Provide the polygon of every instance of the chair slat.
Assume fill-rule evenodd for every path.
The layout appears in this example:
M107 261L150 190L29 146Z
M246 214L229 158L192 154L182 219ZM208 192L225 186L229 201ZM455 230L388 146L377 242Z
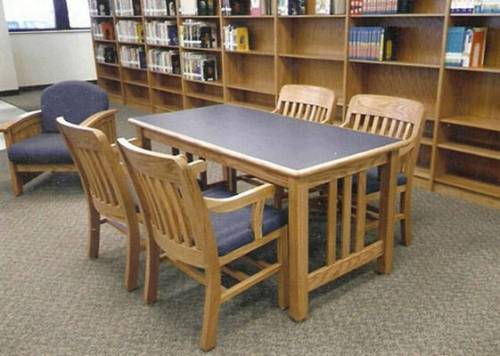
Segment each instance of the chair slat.
M397 130L395 134L395 137L398 138L402 138L403 131L405 126L405 122L399 121L401 122L398 122Z
M356 221L355 252L361 251L364 246L365 237L366 213L367 202L366 197L367 174L366 170L358 174L358 183L356 197Z
M336 251L337 229L337 211L338 189L338 180L334 179L328 183L328 196L327 219L327 265L333 264L336 260Z
M397 121L395 120L391 120L391 122L389 130L387 134L387 136L391 137L395 137L394 136L396 129L397 125Z
M352 176L345 176L343 182L342 205L342 231L341 254L341 258L344 258L348 256L350 252L351 234L351 228L352 194L352 186L353 180Z
M361 114L355 114L355 117L353 126L353 130L359 130L359 126L361 121Z
M370 133L375 134L376 134L378 129L380 116L376 115L373 120L373 124L372 122Z

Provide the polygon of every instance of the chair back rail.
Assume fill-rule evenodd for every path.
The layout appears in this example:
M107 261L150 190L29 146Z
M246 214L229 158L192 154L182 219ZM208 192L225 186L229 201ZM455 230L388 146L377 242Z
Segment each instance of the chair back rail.
M73 159L79 170L84 188L91 198L95 206L101 213L110 217L123 218L127 215L127 209L129 215L133 215L134 207L128 191L128 187L123 169L116 157L116 155L111 147L106 135L99 130L69 123L62 119L58 119L59 128L65 140L72 155Z
M128 171L134 183L140 202L145 224L149 234L167 255L171 259L199 267L204 267L206 261L205 256L209 252L215 262L216 256L216 249L213 240L211 227L200 189L194 176L189 168L187 161L183 155L174 156L143 150L119 138L119 146Z
M401 162L404 171L406 166L411 165L411 161L415 159L423 129L423 122L424 108L422 104L416 101L402 98L378 95L369 95L361 94L353 97L350 101L345 121L340 125L342 127L364 132L400 139L408 142L408 145L400 150Z
M321 87L305 85L284 85L281 89L277 106L273 112L290 117L314 122L327 123L331 120L332 113L336 102L336 97L334 92L329 89Z

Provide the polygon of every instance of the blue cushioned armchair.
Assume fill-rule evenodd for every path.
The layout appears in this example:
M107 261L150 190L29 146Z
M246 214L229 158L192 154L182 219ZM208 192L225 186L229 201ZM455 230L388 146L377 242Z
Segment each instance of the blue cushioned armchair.
M56 118L62 116L69 122L99 129L105 133L111 143L116 141L115 110L109 110L109 101L106 93L95 85L80 81L65 81L54 85L43 91L41 99L41 110L27 113L12 121L0 126L0 132L4 133L7 149L9 167L13 192L17 196L23 193L23 184L41 173L49 171L60 172L77 171L70 154L56 124Z

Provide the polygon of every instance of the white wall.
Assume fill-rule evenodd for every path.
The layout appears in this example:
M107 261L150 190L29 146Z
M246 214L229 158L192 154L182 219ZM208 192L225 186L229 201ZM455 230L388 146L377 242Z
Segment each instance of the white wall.
M60 31L58 32L16 33L11 33L10 37L18 80L19 87L51 84L63 80L96 80L96 75L93 54L92 43L90 31Z
M16 69L14 65L14 60L12 55L10 37L8 32L7 25L5 19L3 7L3 3L4 2L0 1L0 91L18 90L18 82L17 78Z

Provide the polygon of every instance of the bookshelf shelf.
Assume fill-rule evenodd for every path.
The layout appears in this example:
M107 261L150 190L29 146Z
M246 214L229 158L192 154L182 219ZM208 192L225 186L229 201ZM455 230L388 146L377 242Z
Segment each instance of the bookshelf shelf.
M308 54L290 53L279 53L278 55L279 57L288 58L308 59L315 60L339 61L343 61L345 60L343 52L335 55Z
M195 51L212 52L221 52L221 48L220 47L214 48L207 48L189 47L182 47L180 48L184 51Z
M266 112L270 111L275 107L273 106L263 105L247 102L245 101L231 100L227 103L234 105L245 107L250 109L254 109L262 111L266 111Z
M397 13L395 14L371 14L357 15L353 15L349 16L353 19L366 18L415 18L436 17L440 17L444 18L446 15L443 13Z
M256 84L254 85L250 85L242 83L236 83L232 84L226 84L227 88L234 89L251 92L264 94L273 95L274 95L274 86L272 85L266 85L265 83L261 83L261 85Z
M430 171L428 168L422 167L417 166L416 168L415 166L415 176L422 179L430 179Z
M262 19L272 20L274 19L274 15L261 15L257 16L251 15L232 15L228 16L222 16L222 18L227 20L238 19L248 19L252 20L253 19L257 20Z
M182 90L181 90L174 88L166 87L152 86L151 88L155 90L164 92L169 93L175 94L182 95Z
M278 16L279 19L328 19L332 19L339 18L343 19L346 18L346 15L319 15L315 14L309 15L305 14L307 15L288 15Z
M213 86L217 86L221 87L223 86L223 82L221 80L213 81L203 81L192 79L183 78L184 81L189 82L197 83L207 85Z
M121 40L117 41L120 45L124 45L137 46L143 46L146 44L143 42L136 42L120 41Z
M399 66L414 67L419 68L436 69L440 69L440 65L438 64L415 63L410 62L398 61L381 61L369 60L353 59L349 59L349 62L353 63L368 64L384 65L395 66Z
M500 205L500 14L450 14L450 0L425 0L413 1L412 13L349 15L350 0L346 0L347 15L315 15L315 1L307 1L305 15L282 16L277 14L278 0L273 0L273 15L222 15L220 0L215 2L217 15L183 15L178 12L178 16L151 16L141 9L141 16L90 16L94 24L131 20L144 24L151 21L176 21L179 27L190 19L217 25L216 36L221 47L223 42L223 27L228 25L248 27L250 51L246 52L230 51L223 48L195 48L93 38L94 51L108 45L117 49L117 63L96 63L98 85L108 92L112 100L156 112L168 112L223 103L233 104L259 110L271 111L275 107L280 88L286 84L318 85L334 90L338 98L334 122L341 123L351 97L362 93L398 96L418 100L424 104L426 121L415 173L423 187L461 196L474 196L478 202L494 206ZM146 51L155 49L178 50L183 56L190 53L214 55L217 59L219 81L203 81L188 79L181 74L154 72L150 69L125 67L120 63L122 46L141 47ZM449 67L444 64L448 29L453 26L488 27L484 67L478 68ZM374 61L349 58L349 29L355 26L397 27L398 32L394 61Z
M441 123L457 125L467 127L477 128L482 129L495 131L500 133L500 119L484 118L477 117L471 116L457 116L453 117L440 118Z
M500 160L500 151L486 148L478 147L470 145L453 142L445 142L438 144L437 148L448 150L459 152L463 153L492 159L496 160Z
M451 174L447 174L435 177L436 182L448 185L465 190L472 191L481 194L492 196L496 198L500 198L500 189L497 185L489 183L481 182L474 179Z
M432 139L427 137L423 137L421 140L421 144L427 146L432 146L433 144Z
M147 88L149 87L147 83L143 83L129 80L123 80L123 82L130 85L137 86L145 88Z
M274 52L260 51L255 50L243 51L237 51L225 50L225 53L229 54L248 55L268 56L274 56Z
M115 63L110 63L100 62L96 62L96 65L100 66L104 66L120 68L120 65Z
M91 19L113 19L113 16L111 15L92 15L91 17L90 15Z
M220 97L213 95L190 92L188 92L185 94L189 97L215 102L219 103L223 103L224 101L222 97Z
M488 17L500 17L500 13L478 13L472 14L468 13L470 14L450 14L451 17L457 17L455 18L463 17L467 17L472 18L477 17L475 18Z
M97 38L93 40L98 43L103 43L116 44L116 40L99 39L98 39Z
M145 44L149 47L159 48L174 49L179 49L179 46L177 45L172 45L154 44L147 43Z
M219 19L219 16L215 15L180 15L182 16L178 16L182 19Z
M446 66L445 68L448 70L463 71L474 72L493 73L500 74L500 68L488 67L474 67L476 68L470 67L462 67Z

